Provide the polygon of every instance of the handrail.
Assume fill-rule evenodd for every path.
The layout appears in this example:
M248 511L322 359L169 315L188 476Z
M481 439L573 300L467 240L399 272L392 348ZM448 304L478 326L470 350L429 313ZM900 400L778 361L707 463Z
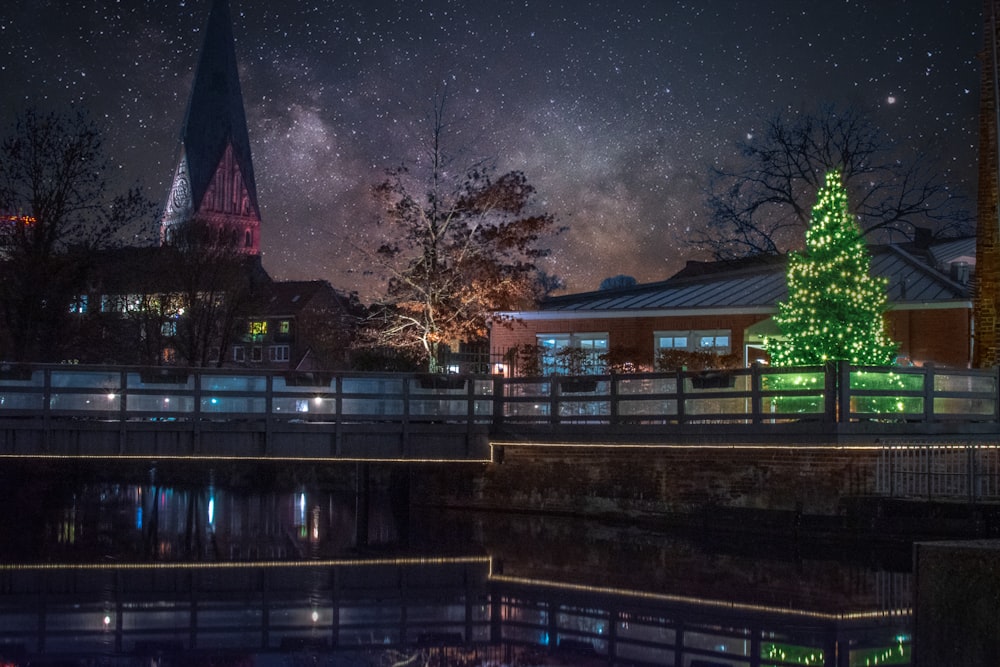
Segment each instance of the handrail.
M118 367L63 365L0 364L0 417L85 418L107 421L250 421L311 423L392 422L437 422L497 425L538 424L698 424L703 423L770 424L799 421L827 423L869 421L944 422L1000 422L998 370L851 366L843 362L818 367L778 368L756 365L744 369L574 376L516 377L409 373L303 372L230 369Z

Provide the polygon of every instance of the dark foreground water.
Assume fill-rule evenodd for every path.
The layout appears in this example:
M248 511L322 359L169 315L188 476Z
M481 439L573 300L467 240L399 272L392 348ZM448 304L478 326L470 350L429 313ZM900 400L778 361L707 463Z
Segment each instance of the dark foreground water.
M245 666L256 665L671 665L682 667L809 665L910 665L911 585L909 549L876 550L863 544L822 544L781 541L762 535L677 534L549 516L461 512L409 507L398 473L375 475L366 498L350 484L321 484L308 475L288 475L277 481L246 480L234 486L217 485L210 470L207 484L177 486L160 480L154 469L141 481L93 481L93 476L33 471L29 479L6 473L7 494L0 511L0 664Z

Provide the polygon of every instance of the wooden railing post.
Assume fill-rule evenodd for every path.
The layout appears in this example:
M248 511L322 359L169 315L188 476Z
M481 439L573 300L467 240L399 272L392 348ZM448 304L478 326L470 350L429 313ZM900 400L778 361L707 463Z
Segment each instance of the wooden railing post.
M836 395L838 396L837 405L836 421L840 423L846 423L850 421L851 409L851 394L850 377L851 367L848 361L836 361L835 381L837 389Z
M754 361L750 368L750 390L751 420L753 424L759 424L763 421L762 412L762 402L761 367L758 361Z
M928 423L934 421L934 415L935 373L933 364L925 364L921 371L923 382L923 401L924 405L923 414L923 422Z
M620 423L618 380L618 376L613 373L609 374L609 399L610 403L609 410L609 418L610 424L614 425Z
M493 397L492 406L492 425L498 426L504 423L505 413L505 392L507 384L505 376L499 375L494 375L492 383L492 393Z
M685 388L684 384L685 376L683 370L678 369L676 372L676 385L677 419L677 424L682 424L686 422L685 405Z
M127 371L121 370L119 374L119 389L118 393L119 401L119 454L124 454L126 449L127 435L126 424L127 426Z
M561 387L559 376L554 375L550 377L550 423L557 424L561 421L559 413L560 409Z

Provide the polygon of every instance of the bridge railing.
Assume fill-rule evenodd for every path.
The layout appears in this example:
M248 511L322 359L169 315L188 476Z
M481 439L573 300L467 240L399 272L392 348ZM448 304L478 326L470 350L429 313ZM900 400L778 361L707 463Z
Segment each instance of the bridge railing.
M493 379L487 376L463 376L411 374L256 372L230 369L110 368L66 365L48 366L5 365L0 370L0 416L16 417L81 418L130 421L235 420L278 420L304 422L432 421L454 423L490 423L493 415Z
M997 370L861 367L840 364L823 367L773 368L757 365L746 369L611 375L518 377L424 374L324 372L274 372L215 369L2 365L0 369L0 417L83 418L120 421L245 420L304 422L433 422L479 424L557 424L561 423L632 424L741 423L896 421L919 422L999 422Z
M813 421L830 423L875 420L918 422L962 421L967 422L998 422L998 378L996 370L876 367L852 366L842 363L823 367L773 368L758 365L743 369L571 377L552 376L497 379L496 393L498 406L494 411L494 422L520 423L669 424L702 423L738 423L753 424Z

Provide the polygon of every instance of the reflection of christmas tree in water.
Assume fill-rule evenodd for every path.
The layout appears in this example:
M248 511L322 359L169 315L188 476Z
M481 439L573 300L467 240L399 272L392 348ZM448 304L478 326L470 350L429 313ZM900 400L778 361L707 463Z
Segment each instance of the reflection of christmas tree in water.
M782 332L782 338L768 340L766 344L773 365L780 367L818 365L831 361L846 361L854 365L889 365L894 360L897 344L886 337L883 318L887 303L885 278L871 277L869 254L857 223L848 211L847 196L837 172L830 172L819 194L806 235L806 250L802 253L790 253L787 271L788 300L779 304L779 312L774 318Z

